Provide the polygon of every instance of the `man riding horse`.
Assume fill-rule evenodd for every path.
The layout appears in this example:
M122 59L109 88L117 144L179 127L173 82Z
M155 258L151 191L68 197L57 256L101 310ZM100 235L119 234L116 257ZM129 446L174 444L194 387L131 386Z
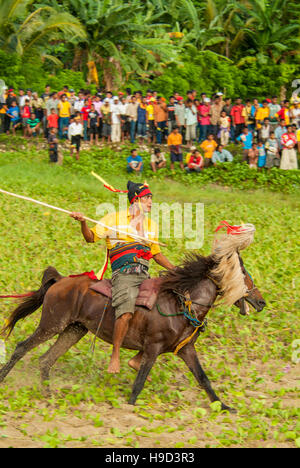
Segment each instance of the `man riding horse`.
M87 243L93 243L105 237L112 270L112 304L115 309L115 322L113 340L113 349L108 371L114 374L120 372L120 349L128 330L129 324L135 311L135 304L141 283L148 278L149 261L152 257L158 264L168 270L175 268L161 252L157 241L158 237L157 225L147 215L152 209L152 194L147 184L135 183L129 181L127 185L128 198L130 205L129 210L107 214L93 229L89 228L83 215L77 212L72 212L70 216L81 223L81 231ZM140 365L141 353L129 361L129 365L138 371ZM148 241L136 240L135 235L149 240Z

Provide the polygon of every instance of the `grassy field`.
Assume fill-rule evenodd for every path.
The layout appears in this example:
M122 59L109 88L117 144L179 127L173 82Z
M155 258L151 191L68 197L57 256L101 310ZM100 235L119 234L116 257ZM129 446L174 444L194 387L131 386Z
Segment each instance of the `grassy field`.
M299 402L299 365L292 361L293 341L299 338L299 279L297 275L297 261L299 257L299 197L297 192L237 189L214 184L206 185L194 178L192 184L168 173L168 179L146 175L156 200L185 203L200 202L205 204L204 243L201 252L209 255L215 227L224 219L233 224L248 222L256 225L256 241L242 254L245 264L268 305L260 314L251 309L249 316L241 317L236 309L219 308L210 312L207 331L198 339L197 349L200 360L217 393L223 401L239 410L235 416L219 412L219 405L210 405L205 393L199 389L193 377L178 358L172 355L165 355L159 358L151 373L152 381L146 384L134 408L127 403L135 375L126 365L133 352L121 350L123 367L119 376L111 376L105 373L112 347L98 340L93 354L92 349L93 336L88 335L59 360L52 373L53 398L45 402L39 383L38 358L50 347L48 343L29 353L14 369L0 386L0 447L279 447L300 447ZM65 275L100 269L105 252L102 244L86 244L81 235L79 225L66 215L0 194L1 231L0 244L0 294L21 293L39 287L42 273L49 264ZM83 152L79 163L66 156L63 166L49 166L47 152L16 141L8 150L0 152L0 188L34 198L70 210L77 210L94 219L100 202L116 202L115 195L104 189L89 173L93 167L117 188L125 188L128 177L124 169L124 154L107 150L107 157L95 149L91 153ZM16 344L29 336L39 323L40 311L17 324L7 344L8 356L13 351ZM184 240L160 239L168 244L163 251L172 262L179 264L185 255ZM11 301L1 300L0 326L15 306ZM158 273L159 267L152 265L151 276Z

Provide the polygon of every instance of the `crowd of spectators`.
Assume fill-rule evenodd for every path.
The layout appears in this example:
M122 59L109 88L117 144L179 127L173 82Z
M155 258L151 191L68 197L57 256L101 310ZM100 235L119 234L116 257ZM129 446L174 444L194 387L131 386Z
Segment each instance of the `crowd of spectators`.
M198 98L196 91L190 90L185 97L175 93L167 99L150 89L143 95L141 91L132 92L130 88L113 95L110 91L104 92L100 89L93 96L89 90L81 89L78 93L66 86L59 92L52 91L48 85L41 96L31 90L5 88L0 99L0 132L11 134L21 133L26 139L42 135L48 140L51 162L57 162L59 141L66 139L70 141L71 154L79 160L81 141L92 145L117 144L127 141L134 145L149 144L153 150L150 164L154 172L167 166L166 153L169 153L170 169L175 170L175 163L179 164L180 169L190 172L198 172L212 165L232 161L233 157L228 148L229 144L242 145L243 159L252 168L265 168L298 169L297 149L300 153L300 100L292 99L279 102L277 96L268 97L260 102L256 99L248 99L243 103L239 97L233 101L218 92L209 97L203 92ZM127 170L141 172L143 168L143 161L135 148L127 159ZM187 151L187 155L183 156L183 148Z

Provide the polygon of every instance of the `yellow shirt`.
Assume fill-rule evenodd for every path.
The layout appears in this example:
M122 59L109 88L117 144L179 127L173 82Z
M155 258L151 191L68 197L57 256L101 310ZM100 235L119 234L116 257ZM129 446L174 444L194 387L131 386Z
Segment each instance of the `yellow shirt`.
M299 128L296 132L296 136L297 142L300 142L300 130Z
M204 151L204 157L207 158L212 158L213 153L218 145L217 144L215 140L205 140L200 146Z
M61 101L58 103L59 117L65 118L66 117L70 117L71 113L71 106L69 101Z
M147 115L148 120L154 120L154 106L152 104L148 104L150 105L147 105L146 109Z
M99 224L90 230L94 233L94 243L105 237L108 250L112 248L117 244L121 242L126 243L130 243L139 240L129 235L131 234L139 235L135 228L131 224L131 218L132 220L129 210L125 211L109 213L100 220L101 223L108 227L108 228L104 227ZM153 256L161 252L159 245L151 243L151 240L158 242L158 228L156 223L148 217L144 217L144 233L143 237L149 239L149 246ZM125 234L111 230L109 230L109 227L119 229L128 234Z
M259 129L263 126L257 121L262 121L265 119L263 118L268 118L270 114L270 108L268 107L259 107L256 113L255 119L257 122L257 128Z

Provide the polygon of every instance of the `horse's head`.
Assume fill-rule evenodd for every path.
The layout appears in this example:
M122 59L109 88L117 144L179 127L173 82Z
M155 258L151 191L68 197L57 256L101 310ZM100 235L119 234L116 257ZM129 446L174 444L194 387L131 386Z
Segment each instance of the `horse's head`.
M239 254L240 265L244 276L244 282L247 289L246 294L241 298L237 301L235 303L236 306L239 307L241 315L247 315L247 306L245 301L255 308L256 311L260 312L267 305L261 294L259 290L255 285L253 280L251 276L248 272L245 267L242 259Z

